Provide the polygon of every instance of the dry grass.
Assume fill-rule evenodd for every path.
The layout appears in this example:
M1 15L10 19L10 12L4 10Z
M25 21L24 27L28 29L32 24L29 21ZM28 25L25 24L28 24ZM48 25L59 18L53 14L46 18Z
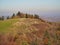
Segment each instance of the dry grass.
M19 20L11 25L12 26L7 29L10 30L9 32L4 34L2 32L0 35L0 45L60 45L59 41L60 43L60 26L57 24L51 24L50 26L50 24L46 22L42 22L42 21L38 19L34 19L26 18L28 19L24 18L20 18Z

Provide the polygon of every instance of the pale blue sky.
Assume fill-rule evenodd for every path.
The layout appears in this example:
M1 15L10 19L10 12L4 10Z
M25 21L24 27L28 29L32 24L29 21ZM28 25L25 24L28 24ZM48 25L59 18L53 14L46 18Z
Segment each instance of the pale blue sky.
M5 10L16 11L17 10L18 12L18 10L22 11L22 10L24 11L27 10L25 11L30 10L38 10L42 11L43 9L43 11L50 10L55 11L56 10L60 10L60 0L0 0L0 11L7 11Z
M0 16L11 16L13 13L17 13L17 11L23 12L23 13L28 13L28 14L38 14L39 16L44 17L44 19L48 19L49 20L49 17L50 17L50 20L54 21L53 20L56 20L56 21L58 20L60 21L59 19L60 19L60 0L0 0ZM53 19L52 19L53 18Z

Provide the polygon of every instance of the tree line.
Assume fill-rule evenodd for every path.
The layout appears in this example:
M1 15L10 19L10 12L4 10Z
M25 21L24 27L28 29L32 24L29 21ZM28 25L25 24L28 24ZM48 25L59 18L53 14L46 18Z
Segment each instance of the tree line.
M0 20L4 20L5 18L3 15L1 18L0 16ZM8 19L10 19L8 15L7 18Z
M19 10L16 15L14 12L13 14L10 18L8 15L6 19L10 19L19 18L30 18L39 19L44 22L45 21L38 17L40 16L36 14L35 15L29 14L25 13L27 14L21 13ZM4 20L5 19L3 15L1 18L0 16L0 20Z
M20 18L35 18L39 19L39 17L36 13L35 15L29 14L25 13L27 14L22 13L18 11L18 12L15 16L14 12L11 18L15 18L16 16Z

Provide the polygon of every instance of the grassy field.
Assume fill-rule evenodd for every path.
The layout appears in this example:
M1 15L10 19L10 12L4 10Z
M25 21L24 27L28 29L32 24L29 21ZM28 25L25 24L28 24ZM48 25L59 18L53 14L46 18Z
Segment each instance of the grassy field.
M5 32L9 31L8 28L9 28L13 25L12 24L16 23L19 19L10 19L8 20L0 21L0 32Z

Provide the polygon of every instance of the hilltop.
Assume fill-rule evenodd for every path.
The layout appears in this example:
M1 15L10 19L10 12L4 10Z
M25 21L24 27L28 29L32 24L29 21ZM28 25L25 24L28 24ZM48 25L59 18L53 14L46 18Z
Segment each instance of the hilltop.
M59 42L60 42L59 38L60 40L59 36L60 38L59 33L60 35L60 24L53 23L47 22L45 22L39 19L23 18L18 18L16 19L11 19L3 21L0 21L0 25L1 23L0 28L0 33L1 31L0 36L0 45L55 45L60 44Z

